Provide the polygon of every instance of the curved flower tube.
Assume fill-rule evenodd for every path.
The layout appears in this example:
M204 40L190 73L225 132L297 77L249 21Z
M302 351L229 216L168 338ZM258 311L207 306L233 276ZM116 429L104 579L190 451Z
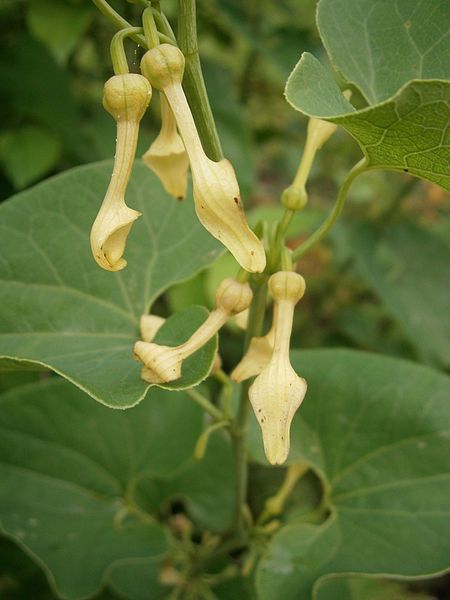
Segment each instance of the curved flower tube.
M177 347L172 347L139 341L134 345L134 355L136 359L142 361L144 365L141 375L144 380L153 383L166 383L180 378L183 361L199 349L210 340L225 323L230 316L242 311L250 305L252 298L252 292L249 285L240 283L230 277L220 283L216 296L216 309L211 312L206 320L187 341Z
M265 336L252 338L248 350L241 360L231 373L230 378L234 381L238 383L257 375L259 375L269 362L272 356L275 338L275 332L273 324L271 328ZM277 309L274 306L274 311Z
M263 244L248 226L241 201L238 183L231 163L226 159L216 162L209 159L204 151L188 104L181 84L184 68L184 57L179 49L168 44L162 44L148 51L141 60L141 70L155 88L163 91L175 116L178 128L188 154L193 178L193 191L196 213L203 226L215 237L225 245L244 269L251 272L261 272L265 269L266 259Z
M159 134L142 158L144 162L159 178L167 192L179 200L183 200L186 194L187 184L187 174L189 166L189 159L182 140L177 130L175 118L164 94L162 91L160 95L161 101L161 129Z
M148 314L143 314L140 319L140 332L142 340L146 342L151 342L154 338L161 327L164 324L165 320L164 318L156 315Z
M127 73L111 77L105 84L103 102L104 107L113 117L117 123L116 153L112 176L103 202L92 227L90 238L92 253L97 263L103 268L110 271L117 271L123 269L127 263L123 256L127 238L133 223L142 213L129 208L125 203L125 195L130 176L135 155L140 121L150 101L152 92L149 82L141 75Z
M290 445L290 426L294 415L304 398L307 387L306 381L297 375L290 364L289 355L289 346L295 305L304 294L305 286L304 280L298 273L281 271L271 276L269 280L269 290L274 300L275 307L273 320L274 342L272 355L269 362L255 380L249 390L249 397L262 431L263 440L266 457L271 464L282 464L287 459Z

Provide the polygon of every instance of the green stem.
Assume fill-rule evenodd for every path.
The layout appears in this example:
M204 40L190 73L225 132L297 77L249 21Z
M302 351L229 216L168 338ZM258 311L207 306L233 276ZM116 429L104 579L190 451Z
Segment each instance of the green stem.
M232 435L234 450L235 486L236 484L234 517L233 524L233 532L238 540L244 538L244 516L243 509L246 503L248 478L248 469L246 443L246 429L250 402L248 396L251 379L241 383L240 399L238 412L232 428ZM263 327L266 304L267 286L265 277L254 284L254 296L250 311L244 346L244 353L248 348L252 337L261 335Z
M223 158L223 154L203 78L197 44L196 11L195 0L178 0L178 44L185 57L186 62L183 80L183 85L204 150L211 160L219 161Z
M222 412L215 406L204 396L194 389L192 388L185 390L185 393L195 402L202 407L204 411L211 415L214 418L219 421L223 420L224 416Z
M111 7L106 0L92 0L93 3L105 17L109 19L116 28L120 29L133 27L130 23ZM154 9L153 12L155 18L162 32L163 33L158 32L159 42L164 43L176 44L175 37L165 16ZM145 36L139 33L135 33L130 36L136 43L146 49L148 49L148 45Z
M366 159L364 158L355 165L349 173L346 179L339 190L338 196L332 210L331 211L325 220L313 234L309 238L293 251L292 260L295 262L305 254L329 232L338 218L343 209L348 191L354 179L368 168Z
M294 210L286 209L276 228L276 232L269 250L269 272L276 272L279 267L280 259L282 259L282 254L284 250L284 241L286 232L295 214Z
M142 15L142 21L145 37L149 48L154 48L160 44L158 32L156 26L152 8L148 6L144 11Z
M287 500L293 491L299 479L300 479L310 470L310 464L305 461L289 465L285 474L285 479L275 495L267 499L263 510L258 520L258 524L261 524L270 519L276 517L282 513Z
M117 75L129 73L129 68L124 47L124 39L142 31L142 28L129 27L129 28L122 29L114 35L111 41L110 50L114 73Z
M112 8L106 0L92 0L93 3L105 17L109 19L118 29L129 28L133 26L118 13ZM140 34L134 34L130 37L138 44L146 48L147 48L146 40L144 35Z
M173 31L167 18L164 13L161 12L159 6L155 6L153 11L153 15L158 25L158 29L169 39L176 45L176 39Z

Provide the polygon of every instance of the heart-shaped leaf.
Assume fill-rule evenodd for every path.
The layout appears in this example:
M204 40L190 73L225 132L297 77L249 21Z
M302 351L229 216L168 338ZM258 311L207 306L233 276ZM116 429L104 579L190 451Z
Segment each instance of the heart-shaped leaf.
M350 232L348 242L354 253L358 270L371 286L402 329L420 359L434 366L445 368L450 367L450 320L445 316L450 314L450 297L445 285L437 285L437 282L450 282L450 252L448 246L430 232L411 223L403 222L376 228L367 224L356 226Z
M318 583L316 590L316 596L317 600L335 600L339 598L345 598L345 600L431 600L431 596L425 593L408 590L404 583L371 577L365 576L348 576L339 575L324 577Z
M322 39L331 61L346 80L359 88L369 103L369 107L357 110L344 98L332 76L311 54L305 52L288 79L286 86L286 98L293 107L309 116L314 116L341 125L355 137L366 156L368 168L384 168L409 172L414 175L434 182L450 190L450 165L448 159L448 124L450 116L450 65L448 58L450 8L448 4L427 0L416 3L403 0L320 0L318 8L318 23Z
M15 540L40 563L59 594L67 598L81 598L92 594L99 589L107 571L117 560L158 557L168 548L163 529L152 516L137 505L136 486L141 478L179 477L178 473L190 468L190 458L202 426L202 412L183 392L173 393L156 388L150 398L129 411L116 411L105 408L63 380L54 378L40 383L21 386L4 393L0 400L0 476L2 483L0 491L0 522L2 531Z
M156 179L142 163L137 161L127 195L128 205L144 213L131 230L125 255L129 264L123 271L112 273L101 270L92 259L89 242L90 229L111 175L111 161L74 169L16 196L2 205L0 232L4 250L0 266L2 314L0 318L0 357L48 367L60 374L104 404L123 408L132 406L143 398L148 387L139 377L140 366L132 358L132 347L138 336L138 323L141 314L147 313L153 301L171 284L188 278L213 261L221 252L219 245L203 228L197 220L190 197L180 203L168 196Z
M258 569L258 587L262 599L283 598L310 598L315 582L322 576L333 573L368 573L412 577L440 572L448 567L450 528L448 505L450 486L448 399L450 395L450 379L430 369L395 359L360 352L340 350L293 352L293 366L308 381L308 393L293 423L290 461L307 460L321 478L325 489L324 508L330 514L322 525L300 522L286 526L273 539Z

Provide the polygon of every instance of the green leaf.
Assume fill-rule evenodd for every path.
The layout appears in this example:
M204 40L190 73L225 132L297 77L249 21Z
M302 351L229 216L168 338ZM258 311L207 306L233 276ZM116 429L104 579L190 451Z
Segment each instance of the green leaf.
M143 213L143 217L136 222L129 237L126 253L128 265L123 271L112 273L101 270L92 259L89 242L89 232L110 178L111 165L109 161L72 170L13 198L1 206L1 237L4 244L3 260L0 265L2 317L0 323L0 356L45 366L62 375L96 399L109 406L125 408L136 404L144 397L148 387L140 378L140 366L132 357L132 348L138 337L138 323L141 315L148 312L153 301L170 285L188 278L213 261L221 251L220 246L198 223L190 197L180 204L165 193L157 180L142 163L137 161L127 195L129 205Z
M134 559L118 564L110 571L108 579L108 586L114 591L127 600L148 600L150 597L153 600L161 600L166 599L172 588L160 584L159 579L161 568L161 562L147 559Z
M412 3L408 0L320 0L317 15L317 22L324 45L333 64L346 80L356 85L371 104L383 101L391 96L403 85L412 79L447 79L449 74L448 55L448 45L450 38L448 23L450 12L448 4L429 0L422 0Z
M25 126L18 129L5 132L0 136L0 161L6 174L12 181L17 190L25 187L44 176L55 166L60 157L61 151L61 145L59 139L52 133L44 128L33 126Z
M179 501L184 505L186 514L200 527L216 531L223 530L229 526L232 516L234 492L233 464L231 446L228 439L220 432L216 432L210 438L205 456L202 460L197 460L192 457L185 467L170 478L161 478L157 480L153 478L142 479L136 491L140 504L151 512L162 506L168 506L170 502L174 500Z
M1 48L0 57L0 80L3 84L0 88L0 101L16 119L30 120L45 127L63 140L65 152L78 161L92 154L91 148L87 147L84 139L80 132L81 115L79 106L72 92L70 78L67 72L57 65L45 46L30 36L23 34L9 38L9 43Z
M136 491L140 504L149 511L168 506L171 501L176 501L184 506L186 514L199 527L215 531L223 531L230 525L234 504L234 488L233 459L230 442L217 432L211 437L205 457L200 461L193 459L181 470L169 478L150 478L142 479ZM108 583L112 589L130 600L141 600L166 598L171 588L160 585L158 578L162 563L146 558L127 561L116 565L109 574Z
M324 502L330 516L320 526L301 521L283 528L273 539L258 568L258 587L262 599L283 598L310 598L316 581L324 575L335 573L360 573L394 575L406 577L431 575L448 568L450 523L447 498L450 492L448 425L448 400L450 393L450 379L430 369L395 359L347 350L317 350L292 354L293 367L308 381L308 393L293 423L290 461L307 460L323 481L326 492Z
M369 101L369 107L357 110L344 98L332 76L311 54L304 53L288 79L286 86L286 98L293 107L309 116L314 116L343 126L359 143L366 157L369 168L382 168L404 171L439 184L446 189L450 189L450 167L448 161L448 122L450 114L450 81L450 72L447 49L449 8L447 4L426 0L416 3L405 0L385 0L375 3L371 0L320 0L318 11L318 22L321 35L331 61L347 81L357 86Z
M156 389L150 398L130 411L113 411L95 403L77 389L62 380L52 379L38 384L32 384L11 390L1 396L0 425L0 475L2 483L0 491L0 519L2 531L17 541L45 570L51 582L60 594L68 598L84 597L98 590L108 568L118 560L125 559L156 557L166 551L165 535L161 527L150 515L137 508L134 486L143 476L157 478L174 474L187 465L202 425L202 412L182 391L176 394Z
M353 249L358 269L374 290L399 325L422 361L443 368L450 368L450 322L447 317L450 313L450 299L446 286L438 283L450 281L450 252L448 246L435 235L411 223L405 222L389 225L379 230L368 224L356 226L350 233L349 244Z
M433 600L433 597L427 594L408 590L404 584L397 582L365 576L343 576L330 576L322 578L318 583L316 591L316 596L317 600L337 600L343 598L347 600Z
M61 64L65 62L88 27L95 13L89 5L72 5L65 0L32 0L28 5L27 21L30 31L47 46L57 61Z

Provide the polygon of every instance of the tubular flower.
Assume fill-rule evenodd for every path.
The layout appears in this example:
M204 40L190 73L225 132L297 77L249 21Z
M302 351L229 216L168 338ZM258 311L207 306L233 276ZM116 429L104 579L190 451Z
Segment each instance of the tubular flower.
M164 94L161 92L161 117L162 121L160 133L147 151L142 157L144 162L159 178L167 192L179 200L183 200L186 194L187 182L187 174L189 166L189 159L182 140L177 131L175 118Z
M285 189L282 195L281 201L284 207L290 210L297 211L302 210L307 203L308 197L305 186L309 174L317 151L321 148L337 129L337 125L311 116L308 123L306 143L300 166L293 182L289 187Z
M241 201L239 188L231 162L225 159L215 162L209 159L204 151L188 104L181 84L184 68L184 57L179 49L168 44L163 44L148 51L144 56L141 63L141 70L155 88L163 91L173 112L189 158L193 179L193 191L196 213L203 226L215 237L225 245L244 269L251 272L262 272L265 267L266 259L263 245L247 224Z
M273 351L270 361L253 383L249 391L249 396L256 416L261 427L266 457L271 464L282 464L288 456L290 444L290 427L294 414L304 398L307 387L306 381L298 376L293 369L289 360L289 345L292 327L294 309L296 304L304 294L305 286L304 280L298 273L282 271L275 274L269 279L269 290L274 300L275 307L273 320L274 336L274 344Z
M270 361L273 352L274 342L274 328L273 326L266 335L261 337L253 337L248 348L247 352L232 372L230 376L232 380L238 383L243 381L253 376L260 374Z
M155 315L145 314L140 317L140 331L141 337L144 342L151 342L154 338L161 327L165 321L165 318Z
M249 309L245 309L247 310L241 312L236 315L235 314L234 320L235 324L241 329L245 330L247 329L249 314Z
M151 383L160 383L173 381L181 377L182 362L210 340L224 324L230 316L242 311L250 305L252 298L252 292L248 284L242 284L231 278L226 278L220 285L216 293L216 309L211 312L206 320L187 341L177 347L171 347L139 341L134 345L134 356L145 364L141 374L142 378Z
M143 76L136 74L122 74L111 77L105 84L103 102L104 108L113 116L117 123L117 136L115 160L112 176L103 202L92 227L90 239L93 256L98 264L105 269L111 271L117 271L123 269L128 262L122 257L125 247L127 238L133 222L142 214L130 208L125 203L125 194L130 176L135 155L140 121L150 101L152 92L150 84Z

